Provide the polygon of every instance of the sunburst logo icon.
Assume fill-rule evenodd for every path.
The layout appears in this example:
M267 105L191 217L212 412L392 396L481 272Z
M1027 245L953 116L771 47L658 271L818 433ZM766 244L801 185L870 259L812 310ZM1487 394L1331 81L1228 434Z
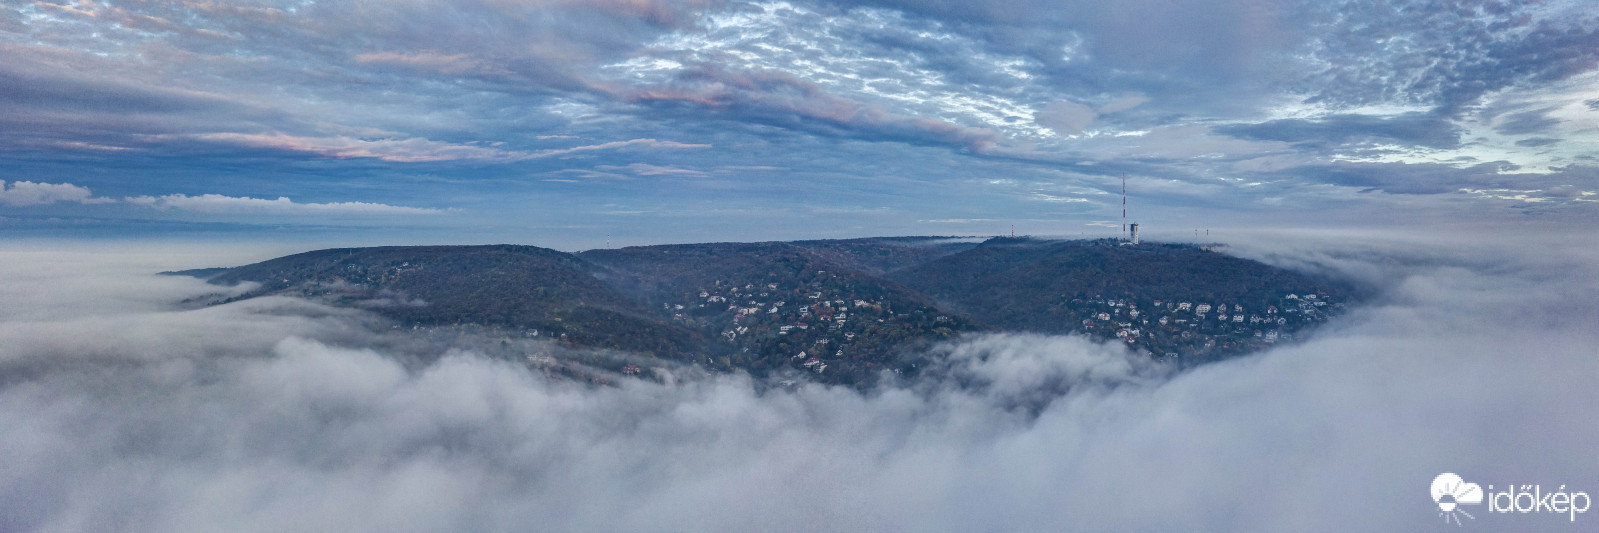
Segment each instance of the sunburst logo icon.
M1481 503L1483 499L1483 493L1479 485L1472 483L1467 483L1459 476L1453 473L1443 473L1434 478L1431 485L1431 497L1440 509L1439 515L1447 524L1451 521L1461 526L1460 516L1463 515L1470 520L1475 518L1461 509L1461 505L1476 505Z

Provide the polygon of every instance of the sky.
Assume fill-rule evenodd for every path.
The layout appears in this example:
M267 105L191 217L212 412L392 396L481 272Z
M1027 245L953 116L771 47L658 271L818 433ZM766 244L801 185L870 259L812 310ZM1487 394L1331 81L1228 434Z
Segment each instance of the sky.
M1120 230L1122 178L1129 192L1128 216L1152 236L1177 239L1206 228L1369 227L1475 223L1589 227L1599 216L1599 12L1588 2L1280 2L1263 0L1078 2L1006 1L737 2L712 0L493 0L388 2L2 1L0 14L0 231L14 238L278 240L353 244L511 242L574 250L633 244L897 235L1113 235Z

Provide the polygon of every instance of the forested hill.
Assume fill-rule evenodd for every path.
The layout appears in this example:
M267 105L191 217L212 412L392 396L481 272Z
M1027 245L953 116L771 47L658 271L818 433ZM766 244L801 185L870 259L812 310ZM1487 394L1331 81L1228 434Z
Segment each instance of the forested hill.
M233 300L269 295L293 295L373 310L405 328L475 328L508 338L550 340L569 347L614 349L720 370L742 369L758 375L865 385L881 372L916 372L924 344L975 331L1079 332L1121 342L1153 356L1191 364L1244 353L1290 339L1336 312L1350 296L1339 284L1193 246L1086 241L906 237L900 238L646 246L569 253L529 246L436 246L333 249L302 253L247 266L180 272L221 284L252 282L259 285ZM637 375L637 364L612 370Z
M994 238L974 248L891 273L888 277L928 295L952 311L1002 329L1057 333L1082 332L1104 337L1115 336L1160 356L1186 356L1193 362L1221 358L1263 348L1328 317L1346 304L1352 294L1345 285L1190 245L1151 243L1128 245L1112 240L1059 241Z
M1072 329L1055 310L1075 299L1109 299L1238 304L1247 309L1264 310L1288 294L1325 294L1337 300L1348 299L1345 288L1290 271L1188 245L1160 244L1121 245L1114 241L1043 241L1004 238L991 240L970 250L892 273L889 277L983 321L1008 327L1058 332Z
M302 253L223 271L209 278L212 283L227 284L248 281L261 284L240 298L280 294L322 298L337 304L375 310L411 328L470 324L535 333L587 346L649 352L671 357L703 349L707 339L700 333L664 322L633 299L617 291L596 277L597 268L571 254L530 246L497 245L493 246L438 246L331 249Z

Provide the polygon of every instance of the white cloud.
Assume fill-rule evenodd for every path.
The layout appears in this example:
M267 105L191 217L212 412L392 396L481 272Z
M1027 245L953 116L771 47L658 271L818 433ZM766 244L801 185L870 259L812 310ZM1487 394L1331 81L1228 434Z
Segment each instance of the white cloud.
M1038 124L1049 128L1062 135L1075 135L1081 133L1097 119L1098 115L1091 107L1074 102L1060 101L1048 105L1034 113L1034 119Z
M170 194L162 196L136 196L123 198L123 202L164 210L174 209L193 212L223 214L263 214L282 215L305 214L356 215L424 215L443 214L445 210L390 205L378 203L360 202L297 203L286 197L280 197L274 200L209 194L193 196L182 194ZM26 181L7 183L0 180L0 205L16 207L47 205L64 202L74 202L84 204L102 204L119 202L114 198L94 197L90 189L68 183L55 184Z
M886 116L945 123L991 135L1000 131L1020 135L1047 135L1026 121L1031 112L1017 89L1031 87L1039 81L1027 70L1037 63L1024 56L992 53L979 41L940 24L884 9L856 8L840 13L792 2L762 2L741 10L708 14L695 27L665 35L643 48L643 54L601 68L620 74L621 82L649 88L710 63L723 72L778 73L815 86L817 90ZM852 36L873 35L927 46L924 50L864 48ZM973 84L945 69L988 73L985 84ZM750 100L779 104L791 95L779 90L777 94L752 96Z
M643 163L632 163L624 166L608 165L600 165L595 168L604 171L623 171L639 176L659 176L663 175L695 177L703 177L709 175L705 171L672 166L662 166Z
M172 194L161 196L139 196L126 198L125 202L164 210L171 209L204 213L227 214L265 214L280 215L303 214L356 215L428 215L441 214L446 212L438 209L397 206L378 203L358 202L296 203L286 197L280 197L274 200L209 194L190 196L183 194Z
M62 202L74 202L84 204L94 204L116 202L112 199L93 197L90 189L68 183L53 184L28 181L11 182L8 186L5 181L0 181L0 205L20 207L52 204Z
M212 133L194 136L200 140L213 141L252 147L307 152L333 158L376 158L386 161L411 163L468 160L514 160L526 154L483 146L450 143L414 137L410 138L368 140L344 136L318 137L289 135L280 133L266 134Z
M588 145L569 148L545 150L525 154L524 158L534 158L555 156L587 151L615 149L627 147L637 147L661 149L701 149L712 148L711 144L695 144L670 141L664 141L648 138L641 138L622 141L615 141L592 145Z
M1104 105L1097 110L1099 114L1110 114L1131 109L1150 101L1149 98L1139 95L1135 95L1122 98Z

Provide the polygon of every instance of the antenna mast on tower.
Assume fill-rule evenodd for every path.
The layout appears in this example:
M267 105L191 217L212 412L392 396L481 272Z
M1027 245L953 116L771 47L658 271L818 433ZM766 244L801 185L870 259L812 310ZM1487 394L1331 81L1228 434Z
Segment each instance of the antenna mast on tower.
M1122 226L1123 238L1125 238L1127 229L1126 216L1126 183L1125 172L1122 177Z

